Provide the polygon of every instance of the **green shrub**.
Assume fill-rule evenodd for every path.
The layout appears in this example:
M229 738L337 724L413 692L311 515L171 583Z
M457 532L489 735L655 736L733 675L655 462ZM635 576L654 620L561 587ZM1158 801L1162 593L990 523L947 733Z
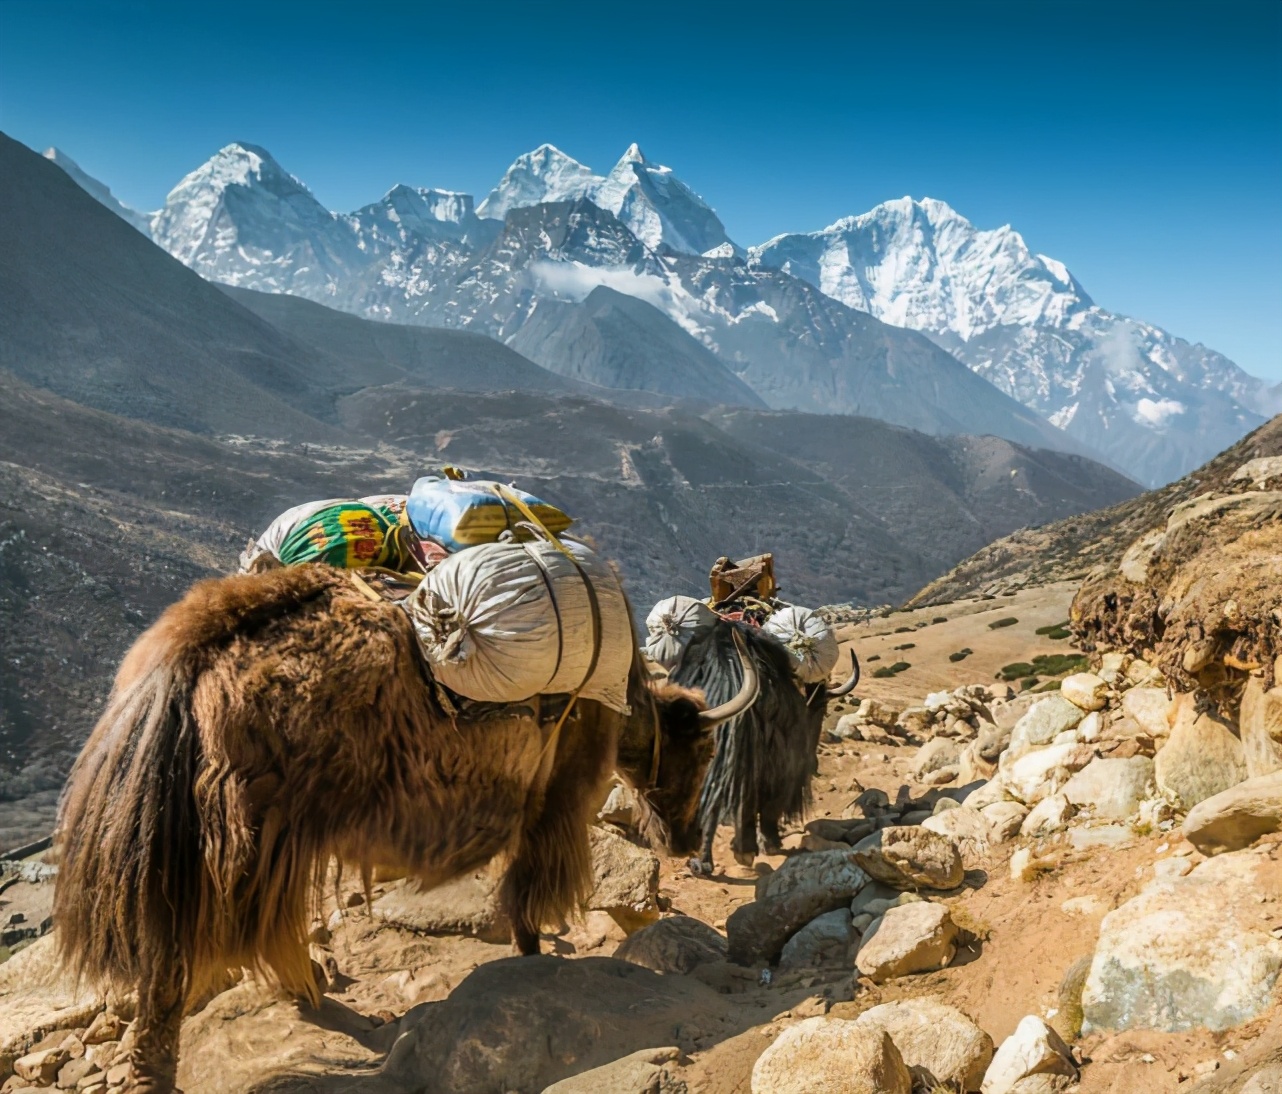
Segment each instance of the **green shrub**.
M1086 670L1088 666L1088 661L1085 655L1074 653L1072 654L1048 654L1035 656L1032 663L1032 670L1043 676L1061 676Z
M894 632L895 634L904 633L910 633L914 628L910 626L902 626L896 628Z
M881 667L874 671L873 676L879 678L884 678L891 677L910 668L912 666L906 662L900 661L887 666Z
M998 629L1008 627L1018 623L1017 617L1006 617L1001 619L993 621L988 624L989 629Z
M1035 634L1041 636L1049 636L1053 632L1061 630L1067 630L1070 622L1066 620L1060 623L1044 626L1036 629Z
M1034 664L1025 662L1018 662L1009 664L1001 668L996 675L996 679L1011 681L1031 675L1036 671Z
M952 662L960 662L973 653L972 649L964 648L963 649L955 652L949 655L949 660Z
M939 624L948 622L948 617L940 616L933 618L931 622L934 624Z
M872 655L864 659L867 662L875 662L881 660L881 655Z
M1020 688L1021 692L1030 690L1038 684L1038 677L1034 676L1030 676L1020 681Z
M896 651L912 649L915 648L915 643L909 642L892 647Z

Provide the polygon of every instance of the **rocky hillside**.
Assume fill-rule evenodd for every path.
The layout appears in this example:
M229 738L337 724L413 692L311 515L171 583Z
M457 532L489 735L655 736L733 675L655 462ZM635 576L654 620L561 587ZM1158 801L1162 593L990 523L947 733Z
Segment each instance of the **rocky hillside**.
M1194 472L1173 483L1105 509L1022 530L995 541L922 589L909 602L915 605L940 604L973 595L1085 577L1094 567L1116 565L1133 541L1164 524L1173 508L1194 498L1228 488L1233 474L1249 460L1282 455L1282 415L1262 426Z

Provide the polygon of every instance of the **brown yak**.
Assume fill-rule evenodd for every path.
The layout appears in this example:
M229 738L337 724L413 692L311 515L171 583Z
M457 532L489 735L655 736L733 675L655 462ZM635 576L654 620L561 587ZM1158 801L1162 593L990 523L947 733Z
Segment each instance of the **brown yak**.
M696 804L712 746L711 725L742 710L755 696L755 677L729 707L707 712L700 693L650 681L637 652L629 682L629 717L587 700L576 704L555 733L564 698L503 705L470 704L460 713L435 689L407 616L398 606L369 600L344 571L316 565L201 582L138 639L120 668L107 708L74 765L61 802L57 833L62 861L54 901L61 957L73 972L102 987L139 992L131 1091L173 1091L182 1008L243 966L263 972L297 997L320 1001L307 949L307 930L332 858L368 872L374 864L397 864L431 887L505 854L502 894L520 953L538 953L540 929L577 909L592 884L587 827L603 782L615 768L637 789L651 836L686 854L697 844Z

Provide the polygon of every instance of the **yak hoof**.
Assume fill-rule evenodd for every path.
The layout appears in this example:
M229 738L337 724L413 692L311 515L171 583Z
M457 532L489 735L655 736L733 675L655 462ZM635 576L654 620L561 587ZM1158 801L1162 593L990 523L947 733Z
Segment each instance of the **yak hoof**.
M753 866L757 855L753 852L735 851L733 852L735 860L740 866L749 867Z
M710 877L714 871L713 862L703 860L697 857L693 857L688 860L687 865L692 876L699 877Z

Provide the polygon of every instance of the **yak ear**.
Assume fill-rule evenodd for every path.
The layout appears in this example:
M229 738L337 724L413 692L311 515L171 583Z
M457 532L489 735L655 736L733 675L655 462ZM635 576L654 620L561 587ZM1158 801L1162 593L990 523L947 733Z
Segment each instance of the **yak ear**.
M701 716L706 708L706 703L700 691L679 686L666 681L658 681L651 685L659 708L662 726L669 735L678 740L694 740L711 734L713 728L704 724Z

